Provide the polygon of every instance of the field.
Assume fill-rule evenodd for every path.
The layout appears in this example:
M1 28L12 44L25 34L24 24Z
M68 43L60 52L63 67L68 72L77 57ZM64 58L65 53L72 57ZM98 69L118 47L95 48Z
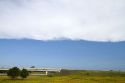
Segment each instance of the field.
M60 72L62 73L53 73L53 72L51 73L47 76L30 76L26 79L22 80L24 79L19 78L14 80L9 78L10 77L4 76L0 76L0 83L125 83L125 72L113 71L96 71L80 70L64 70L62 71Z

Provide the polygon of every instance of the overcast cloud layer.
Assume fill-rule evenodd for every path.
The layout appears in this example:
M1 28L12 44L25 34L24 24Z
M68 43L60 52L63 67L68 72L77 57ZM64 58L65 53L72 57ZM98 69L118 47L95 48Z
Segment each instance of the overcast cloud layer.
M22 39L24 38L28 39L43 40L57 40L64 39L79 40L100 41L125 41L125 0L0 0L0 39Z

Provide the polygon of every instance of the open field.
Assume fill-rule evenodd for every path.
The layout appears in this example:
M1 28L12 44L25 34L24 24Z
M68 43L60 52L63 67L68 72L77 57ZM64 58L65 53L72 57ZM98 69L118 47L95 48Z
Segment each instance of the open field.
M13 80L6 76L0 76L0 83L125 83L125 72L111 71L94 71L78 70L74 70L66 71L68 70L64 71L66 70L62 71L61 73L57 73L55 74L51 73L50 75L46 76L29 76L27 79L23 80L19 78L20 79Z

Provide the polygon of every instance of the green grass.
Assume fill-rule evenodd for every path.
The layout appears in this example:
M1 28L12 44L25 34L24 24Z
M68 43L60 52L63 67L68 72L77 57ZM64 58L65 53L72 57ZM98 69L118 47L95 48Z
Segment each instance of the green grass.
M125 83L125 72L111 71L94 71L78 70L64 70L60 73L51 73L50 72L51 76L29 76L27 79L23 80L19 78L20 79L13 80L6 76L0 76L0 83Z

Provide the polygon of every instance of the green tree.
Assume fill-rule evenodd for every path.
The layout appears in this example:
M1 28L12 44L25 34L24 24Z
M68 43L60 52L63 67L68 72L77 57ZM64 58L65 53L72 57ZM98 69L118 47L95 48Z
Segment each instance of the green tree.
M16 67L12 67L14 68L9 69L7 73L7 75L14 79L18 77L20 74L20 69Z
M20 74L20 75L23 79L28 77L26 76L29 76L29 73L26 69L22 69L21 73Z

